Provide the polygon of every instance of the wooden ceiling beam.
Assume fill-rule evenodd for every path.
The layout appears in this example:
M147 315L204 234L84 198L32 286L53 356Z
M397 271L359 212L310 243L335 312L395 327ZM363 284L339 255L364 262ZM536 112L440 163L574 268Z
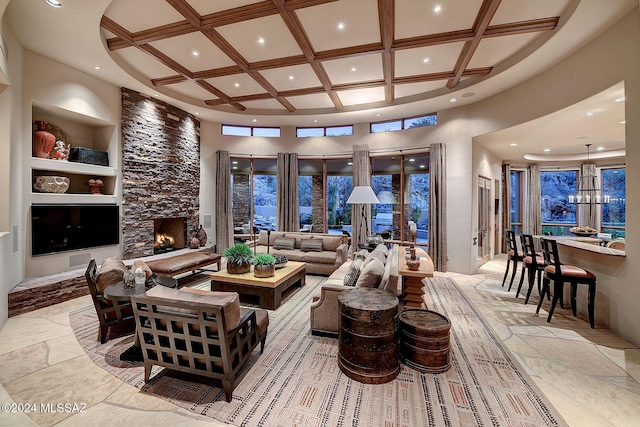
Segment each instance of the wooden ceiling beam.
M559 17L552 17L548 18L545 18L533 20L502 24L488 27L483 34L483 38L497 37L504 36L522 34L534 32L550 31L555 29L557 26L559 21Z
M391 49L393 45L395 30L394 24L395 22L395 0L378 0L378 10L380 31L382 43L384 49L382 55L383 74L385 83L385 102L392 103L395 97L395 93L393 85L394 71L394 53Z
M473 26L473 30L474 36L473 40L465 42L465 44L454 68L455 76L447 82L446 86L450 89L455 88L458 84L462 76L481 41L484 33L496 12L502 0L484 0Z
M161 78L151 79L151 83L155 86L163 86L180 83L187 81L188 81L188 79L181 75L173 75L175 76L170 76Z
M204 80L197 80L196 83L204 89L216 96L225 104L229 104L236 109L240 111L245 111L246 107L238 103L232 102L228 96L224 93L209 83ZM212 105L208 101L204 101L208 105Z
M336 92L332 89L332 85L329 77L321 63L315 60L315 53L312 48L308 36L305 31L294 10L288 10L285 6L285 0L272 0L285 24L296 41L302 52L309 62L317 77L325 89L329 97L333 103L336 109L341 110L343 107L342 103Z

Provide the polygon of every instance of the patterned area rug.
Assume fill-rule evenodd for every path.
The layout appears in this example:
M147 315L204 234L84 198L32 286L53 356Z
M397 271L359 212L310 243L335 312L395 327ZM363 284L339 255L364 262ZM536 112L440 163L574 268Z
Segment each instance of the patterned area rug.
M336 339L311 336L309 328L309 307L314 290L324 282L324 277L307 276L307 284L302 288L295 287L283 296L283 304L277 310L269 311L270 323L264 355L256 349L253 357L241 373L231 403L226 403L222 389L202 378L194 377L154 367L149 384L145 384L143 363L120 362L119 355L134 342L131 335L109 341L102 345L97 341L98 323L93 306L70 313L70 322L78 341L96 364L128 384L194 412L237 426L488 426L565 426L565 422L497 339L451 278L437 277L430 280L426 287L433 305L429 308L443 314L451 320L450 342L452 365L447 372L439 374L421 373L402 364L397 379L382 385L366 385L350 379L341 372L337 363L338 344ZM208 282L194 286L206 287Z

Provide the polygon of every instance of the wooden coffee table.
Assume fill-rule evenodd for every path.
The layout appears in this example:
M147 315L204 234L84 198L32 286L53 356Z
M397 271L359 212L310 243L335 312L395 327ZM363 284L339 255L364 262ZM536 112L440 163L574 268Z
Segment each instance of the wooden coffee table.
M228 273L226 269L211 274L211 290L236 292L240 294L254 295L259 297L259 304L261 308L274 309L278 307L281 303L282 292L298 282L300 286L304 286L306 282L306 263L300 262L288 261L287 266L275 270L275 275L267 278L258 278L254 276L252 271L242 274L234 274Z

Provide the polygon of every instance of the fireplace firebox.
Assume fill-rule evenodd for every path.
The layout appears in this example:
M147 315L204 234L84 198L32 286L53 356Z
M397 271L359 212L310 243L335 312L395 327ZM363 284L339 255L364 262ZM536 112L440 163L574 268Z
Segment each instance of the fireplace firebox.
M187 218L162 218L154 220L154 254L162 253L178 249L182 249L186 247L187 237Z

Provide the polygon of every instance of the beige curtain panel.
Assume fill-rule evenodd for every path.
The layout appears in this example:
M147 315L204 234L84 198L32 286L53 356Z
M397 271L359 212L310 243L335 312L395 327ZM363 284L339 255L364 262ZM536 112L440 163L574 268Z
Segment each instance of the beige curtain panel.
M428 250L436 271L447 272L447 228L446 216L447 212L446 205L446 147L443 143L430 144L430 167L429 218L428 235L429 245Z
M368 145L364 144L362 145L354 145L353 160L353 187L360 186L371 186L371 177L372 171ZM366 244L367 236L359 230L364 229L362 221L362 205L352 204L352 242L354 249L359 244ZM366 221L371 225L371 205L364 205L365 215ZM369 225L368 229L372 229Z
M277 230L295 232L299 231L300 227L298 185L298 180L299 170L297 153L278 153L277 158Z
M232 200L230 157L228 151L218 150L216 154L217 161L216 166L216 198L215 215L216 249L218 253L222 253L226 249L232 245L233 238Z

